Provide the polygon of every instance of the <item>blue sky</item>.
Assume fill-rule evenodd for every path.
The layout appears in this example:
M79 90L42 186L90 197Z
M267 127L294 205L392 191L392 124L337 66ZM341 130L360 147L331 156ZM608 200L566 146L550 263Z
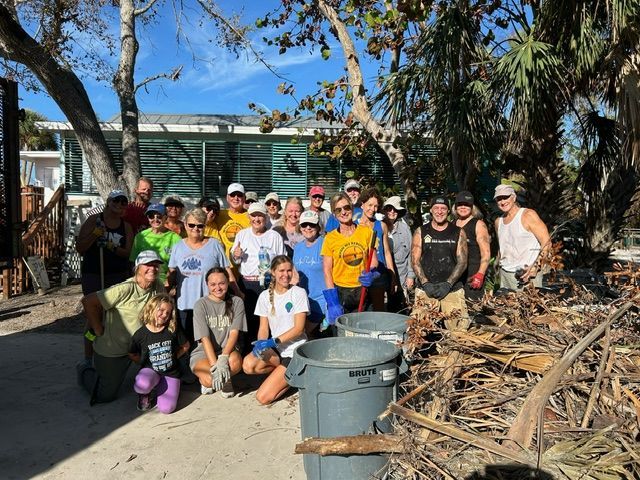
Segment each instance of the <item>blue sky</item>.
M183 40L179 46L176 41L176 25L171 16L173 11L166 6L163 18L158 22L139 31L140 51L138 57L136 77L137 82L148 76L168 71L179 65L183 66L182 76L176 83L165 80L157 81L139 90L137 98L140 111L150 113L224 113L247 114L252 113L246 105L250 102L262 104L269 109L285 110L293 105L291 99L276 93L276 87L283 81L249 56L242 54L238 57L217 44L213 27L208 27L208 31L195 26L196 22L182 27L189 32L190 51ZM322 60L318 50L312 53L307 49L290 50L280 56L276 48L265 46L262 36L273 36L277 33L260 29L249 34L254 47L263 52L266 59L281 75L295 83L298 99L304 93L313 93L317 88L317 81L334 79L342 75L343 57L338 44L332 46L332 57L327 61ZM106 120L119 112L117 97L109 86L87 77L81 77L100 120ZM21 108L27 108L43 114L50 120L63 121L65 117L54 102L44 93L35 94L20 88ZM217 2L226 14L230 14L244 4L243 19L251 24L278 2L274 0L242 1L221 0ZM115 69L117 57L107 60ZM116 37L119 29L114 23L113 30ZM193 55L204 60L193 61Z

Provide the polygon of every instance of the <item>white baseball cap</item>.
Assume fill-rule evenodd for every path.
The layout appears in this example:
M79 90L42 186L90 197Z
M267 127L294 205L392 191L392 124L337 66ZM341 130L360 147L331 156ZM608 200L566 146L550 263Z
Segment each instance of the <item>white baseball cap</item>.
M228 186L227 190L227 194L230 194L234 192L241 192L242 194L246 193L243 185L239 183L233 183Z
M267 216L267 211L263 203L261 202L254 202L249 205L247 212L249 216L250 215L257 213Z
M300 216L299 224L307 223L318 224L319 222L319 218L318 214L314 211L310 210L305 210Z
M140 252L136 258L135 263L136 269L139 265L153 263L155 262L160 263L164 263L156 251L152 250L145 250Z

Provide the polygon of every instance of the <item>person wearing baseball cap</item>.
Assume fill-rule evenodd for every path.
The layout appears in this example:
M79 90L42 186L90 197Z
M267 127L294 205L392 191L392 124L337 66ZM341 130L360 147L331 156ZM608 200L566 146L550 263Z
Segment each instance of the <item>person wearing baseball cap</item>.
M467 266L467 240L464 231L448 220L449 210L449 204L445 195L437 195L431 199L431 221L423 225L414 232L412 243L412 264L418 284L423 292L432 300L437 302L440 309L443 313L450 313L455 310L460 310L465 317L467 313L461 278Z
M463 229L467 237L468 255L467 270L463 275L465 295L467 299L476 301L481 300L484 295L483 286L490 259L490 236L486 225L482 218L482 213L474 204L474 197L469 191L461 191L456 195L454 213L455 225Z
M89 328L86 332L93 335L93 362L89 359L76 365L78 381L90 394L90 404L109 402L115 399L131 363L128 354L132 335L140 327L139 314L144 306L153 296L165 290L158 278L159 267L164 262L154 250L144 250L139 253L134 262L135 268L133 277L105 289L86 295L82 298L82 304Z
M181 237L174 232L166 228L164 224L166 220L166 208L163 204L157 203L148 205L145 214L150 226L136 234L130 255L130 259L133 263L143 250L151 250L157 253L162 262L159 271L159 279L164 285L167 279L168 267L167 266L172 248L176 244L181 241Z
M249 191L245 193L245 203L244 205L247 210L249 206L252 203L258 202L259 198L257 192L253 191Z
M281 209L281 204L279 196L276 192L271 192L266 195L264 199L264 203L268 213L267 224L267 228L270 229L274 226L280 221L282 216Z
M520 290L529 282L538 287L542 286L542 275L540 261L551 248L551 240L547 227L534 210L520 207L516 201L516 192L511 185L501 184L495 188L494 199L502 215L495 220L495 229L498 235L499 247L499 259L500 287L512 290Z
M221 242L220 234L217 225L215 221L220 211L220 203L216 198L202 197L199 201L197 205L200 208L206 213L207 217L204 233L205 237L214 238Z
M226 200L228 208L221 210L215 222L219 231L220 238L225 248L225 252L232 265L233 272L237 278L239 273L232 259L231 250L235 240L236 234L243 229L250 227L250 222L245 205L245 189L243 185L239 183L231 183L227 188Z
M400 196L391 196L383 203L382 210L385 216L384 221L387 226L399 288L395 292L390 295L388 303L388 311L393 312L398 312L407 306L408 290L414 289L415 277L411 263L411 246L412 236L410 228L403 218L406 213L406 209L402 206Z
M328 220L330 216L330 212L322 207L325 199L325 190L322 186L316 185L311 187L309 193L310 205L308 210L314 212L318 215L319 221L320 233L323 233Z
M307 334L310 338L314 337L319 326L325 317L327 307L323 292L325 284L322 258L320 254L322 248L324 237L320 235L321 230L319 214L312 210L305 210L300 217L300 229L305 240L295 245L293 252L293 260L294 266L299 276L299 285L307 292L310 311L307 317Z
M187 234L182 217L183 212L185 205L181 197L174 194L170 194L164 198L162 202L164 204L167 213L165 223L166 228L181 236L181 238L185 238Z
M257 339L260 318L254 314L260 292L269 287L267 276L270 266L271 260L277 256L286 254L284 243L280 234L271 229L267 229L267 210L261 202L257 202L250 205L248 211L248 216L250 223L250 227L242 229L235 235L233 244L230 250L232 262L236 265L241 276L245 295L244 299L247 318L247 336L245 344L245 354L252 350L250 342Z

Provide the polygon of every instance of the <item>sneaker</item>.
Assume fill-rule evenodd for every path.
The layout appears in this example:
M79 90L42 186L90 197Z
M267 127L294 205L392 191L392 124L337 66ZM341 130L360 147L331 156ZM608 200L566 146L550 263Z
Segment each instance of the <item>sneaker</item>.
M155 399L151 394L139 394L138 397L137 410L142 411L146 411L150 410L156 406Z
M221 392L221 397L224 398L229 398L234 396L235 394L234 388L231 379L230 379L226 382L225 382L220 392Z
M209 387L205 387L204 385L201 385L201 394L204 395L210 395L214 393L214 392L213 388Z

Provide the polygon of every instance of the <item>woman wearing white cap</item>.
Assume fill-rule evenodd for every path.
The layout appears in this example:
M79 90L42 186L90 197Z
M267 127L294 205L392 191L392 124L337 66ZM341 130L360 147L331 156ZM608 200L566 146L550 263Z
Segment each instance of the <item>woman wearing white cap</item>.
M140 325L138 317L146 302L164 289L158 278L159 265L163 263L157 253L151 250L144 250L136 257L134 276L126 281L83 297L82 302L90 330L94 337L94 348L93 361L84 361L76 366L79 383L91 393L91 403L114 401L131 362L128 354L132 335L139 329Z
M254 315L255 306L259 295L269 283L264 281L271 261L278 255L287 254L281 235L272 230L267 230L267 212L265 207L260 201L249 205L248 214L251 227L240 230L235 236L234 244L231 248L232 261L238 266L245 292L245 302L247 317L249 342L255 340L258 330L259 318ZM248 348L247 341L244 349ZM261 262L261 249L263 257Z
M293 262L299 277L299 285L308 293L310 312L307 318L307 331L308 335L318 327L326 315L326 301L323 294L324 284L323 260L320 254L324 238L320 234L321 227L318 214L314 211L307 210L300 216L300 228L305 240L294 247Z
M393 256L399 287L395 294L391 295L388 307L389 311L395 312L407 306L406 291L414 289L415 279L415 275L411 263L411 250L412 236L410 228L403 218L406 213L406 209L401 204L401 200L399 196L392 196L385 201L382 209L385 216L384 221L387 226L389 233L389 241Z

